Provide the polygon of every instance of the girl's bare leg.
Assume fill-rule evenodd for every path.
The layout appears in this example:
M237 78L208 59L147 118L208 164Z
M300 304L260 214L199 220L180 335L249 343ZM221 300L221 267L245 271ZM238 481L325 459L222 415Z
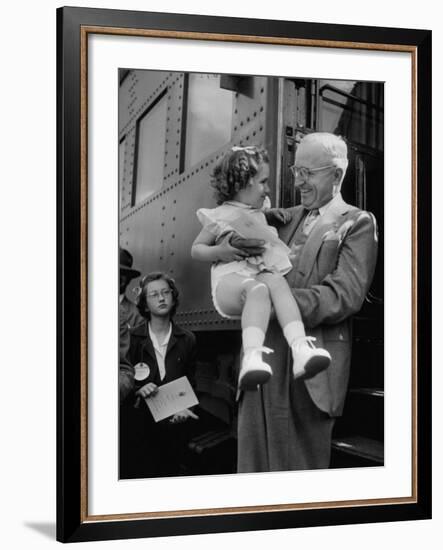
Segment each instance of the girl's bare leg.
M311 337L306 337L304 325L302 319L300 310L296 301L286 280L281 275L269 273L259 275L259 279L267 284L276 315L285 337L292 351L294 361L293 368L293 373L295 378L310 378L328 367L331 361L330 354L325 350L321 348L316 348L312 343L315 339Z
M241 310L242 335L244 355L239 377L239 384L242 389L256 389L257 385L267 382L273 371L262 359L262 352L270 352L263 345L271 313L271 301L268 288L265 284L254 279L245 277L235 274L225 276L218 284L216 292L216 299L220 309L230 315L238 315Z

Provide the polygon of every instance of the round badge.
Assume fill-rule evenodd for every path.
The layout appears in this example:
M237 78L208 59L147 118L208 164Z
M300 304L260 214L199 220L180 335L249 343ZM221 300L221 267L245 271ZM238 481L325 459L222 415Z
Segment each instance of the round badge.
M141 362L137 364L136 364L134 368L135 372L134 376L135 380L140 381L144 380L148 377L150 373L150 369L148 365L145 363Z

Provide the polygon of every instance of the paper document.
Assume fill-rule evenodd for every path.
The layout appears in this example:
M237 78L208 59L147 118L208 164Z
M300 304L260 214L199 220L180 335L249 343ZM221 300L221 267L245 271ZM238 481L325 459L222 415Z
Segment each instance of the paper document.
M152 414L156 423L183 410L191 407L199 403L199 402L187 377L184 376L169 383L159 386L158 393L154 396L145 399L146 403Z

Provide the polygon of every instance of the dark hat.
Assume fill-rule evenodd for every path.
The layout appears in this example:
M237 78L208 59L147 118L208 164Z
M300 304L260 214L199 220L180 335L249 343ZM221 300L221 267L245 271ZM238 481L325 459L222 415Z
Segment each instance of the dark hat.
M119 250L119 265L120 271L122 271L126 274L133 278L137 277L141 274L139 270L132 269L133 259L132 255L125 249L121 248Z

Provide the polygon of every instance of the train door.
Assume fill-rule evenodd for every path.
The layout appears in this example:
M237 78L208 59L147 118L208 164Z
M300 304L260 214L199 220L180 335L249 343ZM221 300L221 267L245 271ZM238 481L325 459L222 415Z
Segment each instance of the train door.
M325 131L340 135L347 141L349 156L349 166L342 188L342 194L345 201L373 213L377 220L379 232L379 253L376 271L372 285L361 311L353 319L353 344L350 385L343 415L337 422L334 434L332 467L382 465L384 458L384 365L383 342L384 327L383 304L383 257L384 173L383 138L383 83L297 79L283 79L279 82L281 103L281 161L280 206L287 207L300 203L289 168L293 164L297 146L304 135L313 131Z

